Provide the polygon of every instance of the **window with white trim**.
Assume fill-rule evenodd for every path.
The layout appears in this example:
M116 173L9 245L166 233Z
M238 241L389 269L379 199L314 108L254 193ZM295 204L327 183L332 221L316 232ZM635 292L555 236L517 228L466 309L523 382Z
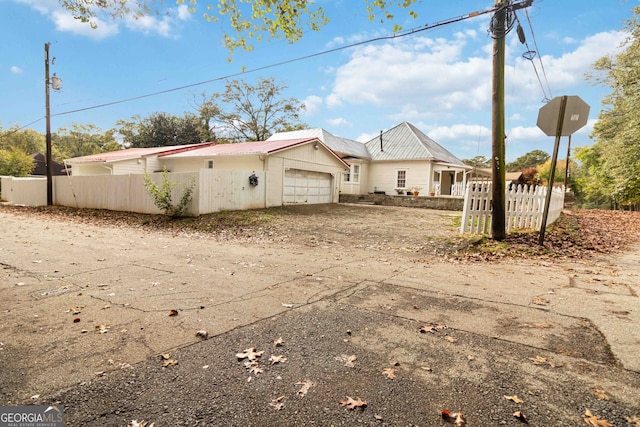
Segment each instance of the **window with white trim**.
M360 165L356 164L352 165L351 164L352 174L352 182L355 183L359 183L360 169Z
M399 170L397 171L396 188L406 188L406 170Z

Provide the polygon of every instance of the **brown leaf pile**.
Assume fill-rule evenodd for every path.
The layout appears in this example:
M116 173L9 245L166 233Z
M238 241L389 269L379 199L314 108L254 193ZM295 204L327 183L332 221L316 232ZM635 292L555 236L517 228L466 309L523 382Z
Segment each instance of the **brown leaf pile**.
M539 232L516 232L508 234L503 241L496 241L488 237L474 241L468 246L449 257L459 261L468 261L489 262L511 257L524 258L570 259L590 259L597 255L613 253L640 242L640 212L599 210L565 210L557 221L547 228L543 246L539 245Z

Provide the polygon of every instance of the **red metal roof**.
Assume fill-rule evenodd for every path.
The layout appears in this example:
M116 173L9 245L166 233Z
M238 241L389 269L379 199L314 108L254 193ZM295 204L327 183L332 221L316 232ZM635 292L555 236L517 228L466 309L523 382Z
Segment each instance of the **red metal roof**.
M193 144L173 146L154 147L144 148L133 148L79 157L65 160L66 163L87 163L94 162L105 163L140 158L151 155L155 155L177 153L214 145L216 143L207 143L203 144Z
M217 155L238 155L261 154L269 154L286 149L312 141L316 140L321 143L316 137L312 138L306 138L287 140L263 141L242 143L220 144L195 149L187 152L177 153L164 153L158 156L161 157L180 158L187 157L205 157Z

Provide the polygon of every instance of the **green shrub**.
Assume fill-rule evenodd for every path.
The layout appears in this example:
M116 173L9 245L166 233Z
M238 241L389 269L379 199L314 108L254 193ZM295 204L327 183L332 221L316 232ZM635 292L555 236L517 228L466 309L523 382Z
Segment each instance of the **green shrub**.
M169 217L181 217L186 215L187 211L187 207L192 198L193 192L195 185L195 176L192 177L188 187L184 191L178 203L174 205L172 198L172 192L178 183L169 180L169 173L165 167L162 173L162 182L157 186L145 172L144 177L144 185L153 200L156 207L162 211Z

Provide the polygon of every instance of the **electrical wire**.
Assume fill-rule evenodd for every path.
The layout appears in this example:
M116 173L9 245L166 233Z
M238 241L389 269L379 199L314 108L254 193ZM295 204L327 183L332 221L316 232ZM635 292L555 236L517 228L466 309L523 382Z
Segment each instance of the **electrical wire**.
M552 93L546 73L542 59L542 57L539 52L540 52L537 43L535 35L531 21L528 12L525 7L525 13L527 17L528 22L534 43L535 48L538 53L538 56L541 67L544 77L546 83L549 91L549 95L551 99L552 97Z
M547 102L551 99L547 95L545 88L542 82L536 66L534 60L535 56L538 55L537 51L531 50L525 37L522 43L526 45L527 51L522 55L524 59L526 59L530 61L544 96L543 102ZM518 23L519 28L521 28L520 20L518 19L516 14L516 19Z
M403 32L386 36L381 36L350 44L279 62L207 80L159 91L119 100L61 112L52 114L50 117L56 117L105 107L129 102L173 92L235 77L309 59L347 49L383 40L398 39L443 26L459 22L479 16L495 12L501 9L501 8L493 8L480 11L475 11L467 14L425 25ZM0 135L0 139L25 128L46 118L42 117L7 134ZM509 32L512 28L514 23L513 19L508 18L505 30L505 34ZM513 13L510 4L501 7L508 8L512 12L507 14ZM491 24L493 28L495 15Z
M383 40L398 39L419 33L424 31L451 24L486 14L494 12L498 9L493 8L482 11L477 11L445 20L436 22L432 24L428 24L400 33L373 38L358 42L322 51L292 59L279 62L215 78L147 94L87 107L52 114L51 117L60 116L114 105L160 95L210 83L264 70L292 63L301 61L339 51Z

